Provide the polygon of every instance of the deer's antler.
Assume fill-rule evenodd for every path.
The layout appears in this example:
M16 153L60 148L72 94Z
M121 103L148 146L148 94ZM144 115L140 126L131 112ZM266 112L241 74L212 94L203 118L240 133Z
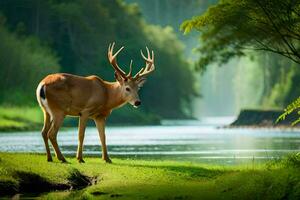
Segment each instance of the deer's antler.
M113 51L115 43L114 41L112 44L109 44L108 51L108 59L110 63L114 69L116 73L117 73L123 77L124 79L128 78L126 76L126 74L118 65L116 60L116 56L123 50L124 46L123 46L114 54L113 55Z
M148 48L149 47L146 47L147 53L147 58L143 53L141 49L141 55L146 62L146 66L141 69L134 77L135 78L132 78L136 80L146 76L155 70L154 61L154 53L155 52L151 51L151 55L150 56L150 52Z
M146 47L147 53L147 58L143 53L141 49L141 55L146 62L146 66L141 69L133 78L132 75L132 61L131 59L130 66L130 70L128 74L128 76L118 65L116 59L117 55L124 49L124 46L123 46L114 54L113 55L113 51L115 43L114 42L111 44L109 44L108 51L108 58L110 63L114 69L116 73L117 73L122 76L125 80L130 79L137 80L141 78L146 76L155 70L154 61L154 53L155 52L151 51L151 56L148 47Z

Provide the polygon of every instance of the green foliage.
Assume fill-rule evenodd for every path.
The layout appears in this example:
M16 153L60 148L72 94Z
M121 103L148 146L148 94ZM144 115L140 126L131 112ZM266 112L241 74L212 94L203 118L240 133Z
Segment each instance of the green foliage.
M0 97L0 104L4 103L14 105L34 104L35 98L35 91L37 83L47 74L55 72L59 69L58 59L52 52L50 49L40 44L40 42L35 37L23 37L21 38L11 33L2 25L0 25L0 73L1 81L0 88L1 92Z
M300 153L294 153L292 154L291 154L285 157L281 160L283 165L287 167L296 167L300 168Z
M214 63L223 64L227 62L232 58L248 55L254 50L255 54L257 66L251 73L255 73L260 72L260 77L262 81L259 88L261 92L260 97L259 104L268 108L281 107L285 106L293 99L297 98L300 91L298 88L300 74L297 66L300 62L300 56L299 52L300 42L300 37L299 33L300 27L300 2L291 0L284 1L268 0L222 0L217 4L210 7L204 14L195 17L182 23L181 29L186 34L194 30L199 31L201 42L199 49L200 57L197 64L198 69L204 70L209 64ZM285 119L286 115L294 111L297 107L293 107L291 103L279 120ZM300 121L300 119L294 122L294 124ZM254 79L253 84L257 84ZM271 54L264 52L271 52Z
M146 112L142 110L133 108L131 105L126 105L121 108L117 109L114 110L112 115L107 119L108 124L116 124L123 125L127 124L144 125L156 124L156 125L160 124L160 122L161 118L157 115L151 112ZM130 113L130 115L127 114ZM121 121L119 120L122 119Z
M138 125L158 125L160 124L161 116L157 115L152 112L146 112L142 109L138 109L134 108L130 105L126 105L122 107L114 110L113 111L113 112L107 120L107 125L118 125L116 126L125 125L133 125L131 124ZM78 119L73 117L66 117L63 124L64 127L77 127L78 125ZM88 126L96 127L95 126L95 124L92 119L88 121Z
M171 27L162 28L158 26L150 25L152 26L145 26L144 31L145 35L149 38L150 43L156 45L156 60L157 70L151 81L148 82L150 89L144 89L141 94L147 98L144 98L145 104L149 106L156 113L162 113L162 116L165 116L169 118L177 118L176 109L174 109L174 105L178 105L182 110L182 112L187 111L183 116L188 116L192 109L191 104L192 98L197 95L196 91L195 78L193 75L193 71L190 64L185 60L182 54L183 46L180 42L176 40L176 35ZM156 105L163 105L163 108L159 107ZM153 95L153 93L158 94L160 95ZM159 87L157 87L157 83L159 83Z
M289 104L292 99L296 98L298 85L298 81L293 80L297 77L299 77L300 73L299 67L295 63L288 59L281 56L265 52L260 54L255 53L256 59L252 61L256 64L256 70L260 72L255 76L260 76L262 79L257 87L261 88L260 100L259 104L266 108L282 108ZM254 79L253 82L258 81ZM255 86L254 89L258 89ZM248 73L254 73L253 72Z
M201 46L197 49L200 53L200 58L198 62L198 67L203 70L209 64L214 62L219 63L225 63L233 57L237 57L245 55L245 50L250 49L267 51L282 55L300 64L300 58L298 52L300 35L298 34L300 27L300 2L291 0L284 1L268 0L222 0L216 5L211 7L203 14L186 21L182 24L181 29L186 33L196 30L201 32Z
M141 14L136 4L130 5L126 4L122 1L110 0L93 0L57 1L47 0L43 1L35 0L26 1L8 0L4 0L0 2L0 10L6 18L7 27L25 38L34 36L42 41L54 51L59 59L60 70L55 70L60 72L74 73L78 75L86 75L95 74L106 80L113 80L113 70L110 66L107 60L107 52L108 44L115 41L117 46L124 45L125 49L118 57L120 66L125 70L129 70L129 61L133 59L134 72L137 72L144 64L139 51L147 46L155 51L156 61L156 71L150 75L145 85L145 89L141 91L141 97L144 109L143 111L156 116L171 118L180 117L186 117L191 115L191 100L195 93L194 80L193 72L189 64L183 57L183 46L178 40L173 30L169 27L164 28L147 24L141 17ZM19 87L11 89L10 93L18 95ZM36 86L38 82L30 82L32 88Z
M290 104L284 109L284 113L278 117L277 121L276 119L276 123L277 123L282 120L284 120L287 116L287 115L291 114L291 113L299 110L300 106L300 97L297 98L297 99ZM297 120L292 123L292 125L294 125L300 122L300 118L297 119Z
M263 103L268 107L280 107L278 108L286 107L281 115L277 118L276 123L282 120L285 120L287 116L295 112L299 114L300 101L298 85L299 83L300 72L299 68L292 63L287 61L283 59L275 58L273 60L273 64L269 69L271 72L268 79L272 81L270 82L269 89L265 89ZM300 122L300 117L291 123L292 127L293 126ZM279 63L275 63L279 61Z

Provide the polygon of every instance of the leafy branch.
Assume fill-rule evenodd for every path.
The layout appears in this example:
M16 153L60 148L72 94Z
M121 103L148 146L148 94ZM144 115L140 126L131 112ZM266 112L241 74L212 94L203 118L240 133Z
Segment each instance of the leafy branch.
M277 119L275 123L277 124L278 123L283 120L285 120L287 116L296 111L300 108L300 97L297 98L297 99L290 104L284 109L284 113L280 115ZM293 126L300 122L300 116L298 119L292 122L292 124ZM298 114L300 114L299 111Z

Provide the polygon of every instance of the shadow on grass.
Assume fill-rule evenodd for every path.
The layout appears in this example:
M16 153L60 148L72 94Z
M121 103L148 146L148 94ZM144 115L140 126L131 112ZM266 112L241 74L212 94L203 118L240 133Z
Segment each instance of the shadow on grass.
M10 181L4 181L0 180L0 196L5 195L9 195L14 194L18 192L18 186L16 182Z
M19 183L18 186L18 192L23 193L27 193L38 194L44 192L48 192L54 190L66 190L70 189L70 185L68 184L64 184L52 183L39 175L32 173L27 172L17 171L14 176L19 177L17 178Z
M54 183L39 175L33 173L21 171L17 171L13 172L13 177L15 177L16 181L0 181L0 195L13 195L18 193L35 195L40 194L46 192L56 191L75 190L79 190L91 185L97 183L97 177L89 177L81 173L77 169L73 169L70 173L67 178L66 183Z
M154 169L160 169L172 172L179 173L186 175L187 177L194 178L214 178L221 175L228 173L233 172L233 170L226 170L212 169L208 169L203 167L191 166L183 166L177 165L179 166L165 165L161 165L141 164L123 164L117 163L119 164L112 163L115 165L133 167L140 167Z

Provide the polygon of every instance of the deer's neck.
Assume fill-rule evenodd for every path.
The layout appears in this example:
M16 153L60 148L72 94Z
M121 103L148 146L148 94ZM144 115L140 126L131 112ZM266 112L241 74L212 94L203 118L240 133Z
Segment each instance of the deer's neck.
M126 102L122 94L121 85L117 82L112 82L107 84L107 99L106 108L110 110L114 109L115 108L119 107L125 104Z

